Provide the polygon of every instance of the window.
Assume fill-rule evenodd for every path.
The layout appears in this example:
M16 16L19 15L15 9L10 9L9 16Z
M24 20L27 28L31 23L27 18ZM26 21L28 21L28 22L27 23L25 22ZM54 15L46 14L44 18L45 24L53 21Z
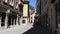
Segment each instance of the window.
M32 19L31 22L32 24Z
M9 0L9 4L13 6L14 5L14 1L13 0Z
M10 0L8 1L12 3L13 1L14 0Z
M16 2L16 8L18 8L18 2Z
M13 2L13 0L10 1Z
M8 2L8 0L3 0L6 2Z
M19 4L19 11L23 12L23 5L21 4Z
M19 0L18 4L22 3L21 2L21 0Z
M11 3L11 0L9 0L9 3Z
M32 20L32 17L31 18Z
M24 25L25 21L25 20L23 20L22 22Z

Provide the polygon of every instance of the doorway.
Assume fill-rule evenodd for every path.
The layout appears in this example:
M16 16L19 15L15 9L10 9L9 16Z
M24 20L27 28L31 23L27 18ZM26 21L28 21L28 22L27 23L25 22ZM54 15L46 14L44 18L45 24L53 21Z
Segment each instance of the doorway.
M5 26L5 15L7 14L3 13L2 14L1 25L1 26Z
M60 28L60 1L58 1L56 5L56 15L57 23L56 21L57 28Z

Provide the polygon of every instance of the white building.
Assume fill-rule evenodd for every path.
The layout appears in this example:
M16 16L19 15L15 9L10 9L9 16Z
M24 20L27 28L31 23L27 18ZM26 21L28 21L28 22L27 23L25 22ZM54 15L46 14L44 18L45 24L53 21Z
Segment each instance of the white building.
M36 10L34 9L35 10L29 9L30 17L30 23L34 23L34 18L36 14Z

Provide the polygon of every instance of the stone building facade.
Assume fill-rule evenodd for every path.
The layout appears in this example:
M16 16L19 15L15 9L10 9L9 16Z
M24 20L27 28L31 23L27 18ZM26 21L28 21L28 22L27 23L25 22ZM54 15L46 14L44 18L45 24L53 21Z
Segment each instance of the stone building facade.
M60 16L59 18L60 14L60 10L59 12L60 8L59 10L60 5L59 7L60 3L59 4L60 0L36 0L41 2L40 3L38 1L37 4L39 3L40 5L41 6L37 5L38 6L40 7L40 11L37 11L38 14L39 14L38 12L40 12L39 18L38 17L39 23L40 25L44 27L47 27L49 32L52 32L52 34L55 34L58 29L59 27L60 29L60 21L59 23L60 19ZM37 8L38 10L38 7Z
M36 14L36 10L34 9L29 9L30 16L29 20L30 18L30 23L34 23L35 18Z
M28 6L26 4L29 2L25 0L0 0L0 27L2 27L7 28L12 27L16 25L20 25L22 22L24 14L23 15L24 11L25 10L28 12L25 13L29 12L27 10L28 10ZM23 8L27 8L25 9Z

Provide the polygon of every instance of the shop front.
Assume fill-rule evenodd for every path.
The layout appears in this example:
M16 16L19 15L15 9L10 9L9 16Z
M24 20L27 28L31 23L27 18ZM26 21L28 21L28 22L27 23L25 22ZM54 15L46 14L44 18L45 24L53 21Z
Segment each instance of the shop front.
M10 8L6 7L0 6L0 28L4 27L2 28L8 28L13 27L17 25L21 25L20 24L19 20L20 16L17 12L13 12L16 10L11 10Z

